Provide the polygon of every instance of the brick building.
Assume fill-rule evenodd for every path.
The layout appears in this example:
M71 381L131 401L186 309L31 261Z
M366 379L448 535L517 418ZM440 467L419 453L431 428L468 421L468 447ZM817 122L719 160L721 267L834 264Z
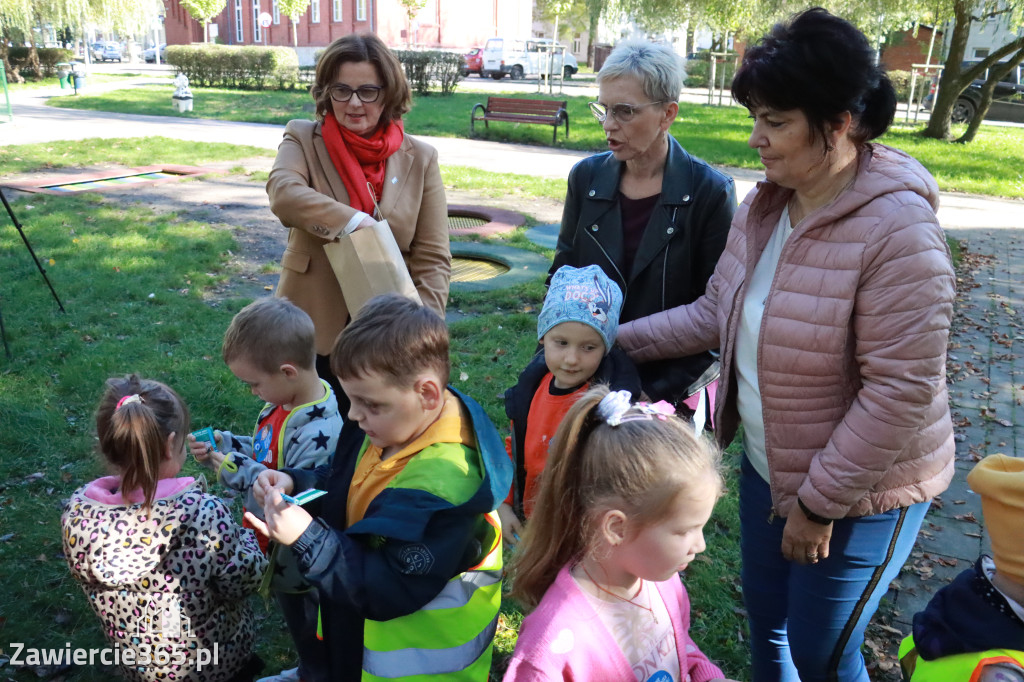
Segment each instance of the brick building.
M529 37L532 17L532 0L429 0L411 21L398 0L311 0L310 6L297 23L297 48L302 63L311 63L313 51L324 47L337 38L353 32L375 32L391 47L414 45L418 47L456 49L480 45L490 36ZM291 20L279 12L275 0L227 0L227 7L210 22L216 26L216 41L230 45L293 45ZM165 30L168 44L203 43L203 26L188 15L177 0L166 0ZM272 16L272 24L266 28L259 26L258 17L264 11Z
M913 64L924 64L927 57L932 39L933 27L921 25L917 30L916 38L911 30L891 34L881 52L881 62L889 70L910 71ZM937 30L932 50L931 63L938 63L943 43L943 31Z

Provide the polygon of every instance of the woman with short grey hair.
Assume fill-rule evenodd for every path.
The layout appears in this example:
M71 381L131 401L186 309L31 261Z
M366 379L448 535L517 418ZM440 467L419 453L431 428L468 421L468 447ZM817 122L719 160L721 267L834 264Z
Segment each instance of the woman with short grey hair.
M571 170L552 274L565 264L580 268L597 263L625 294L620 319L624 323L696 300L702 294L723 249L736 204L733 179L687 153L668 131L678 115L678 100L685 75L681 58L668 45L626 40L613 50L597 76L599 96L590 109L603 127L609 151L582 160ZM666 399L699 419L711 411L718 370L712 354L705 352L694 356L638 364L644 392L653 400Z

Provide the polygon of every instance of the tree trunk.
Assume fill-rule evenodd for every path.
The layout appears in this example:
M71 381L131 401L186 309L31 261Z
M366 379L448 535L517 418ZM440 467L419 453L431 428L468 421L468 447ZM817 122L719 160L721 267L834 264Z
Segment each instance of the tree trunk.
M965 53L971 22L970 9L966 0L954 0L954 22L946 64L951 66L942 70L938 83L939 87L938 96L932 101L932 110L927 127L921 134L925 137L944 140L950 138L950 117L957 97L969 83L960 83L960 66Z
M1024 47L1008 61L998 67L993 67L989 69L988 77L981 90L981 98L975 113L963 135L954 142L966 145L973 141L991 105L995 88L1004 78L1024 60Z
M298 17L290 17L292 27L293 43L293 47L297 48L297 21Z
M595 49L595 45L597 37L597 30L603 6L603 0L587 0L587 10L589 22L588 35L587 63L593 69L594 65Z

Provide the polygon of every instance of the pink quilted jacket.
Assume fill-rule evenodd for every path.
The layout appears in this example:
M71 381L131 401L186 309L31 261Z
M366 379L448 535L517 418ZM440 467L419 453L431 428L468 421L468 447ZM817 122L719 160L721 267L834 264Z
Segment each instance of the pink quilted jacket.
M813 212L800 223L784 247L765 309L758 346L759 374L773 502L777 514L786 516L799 497L817 514L832 518L874 514L929 499L944 490L952 477L954 446L945 375L946 350L955 286L948 247L935 215L938 199L936 182L915 159L885 145L869 144L862 153L855 183L830 204ZM622 325L617 340L638 363L720 347L722 370L716 416L718 442L724 445L733 439L739 422L733 361L739 313L748 280L792 192L768 182L758 184L736 212L725 250L703 296L695 302Z

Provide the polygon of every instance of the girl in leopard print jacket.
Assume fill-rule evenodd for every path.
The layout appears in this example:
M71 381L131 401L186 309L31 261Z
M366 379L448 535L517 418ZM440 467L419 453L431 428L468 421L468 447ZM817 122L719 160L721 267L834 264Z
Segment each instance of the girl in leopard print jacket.
M253 614L244 598L257 590L267 565L253 535L236 524L225 504L205 491L205 481L178 476L186 456L185 437L189 430L189 411L179 396L166 385L132 376L109 380L95 417L100 450L118 475L98 479L73 492L62 513L63 547L73 577L81 584L112 648L121 673L128 679L143 682L167 679L212 682L250 680L263 664L251 651L256 632Z

